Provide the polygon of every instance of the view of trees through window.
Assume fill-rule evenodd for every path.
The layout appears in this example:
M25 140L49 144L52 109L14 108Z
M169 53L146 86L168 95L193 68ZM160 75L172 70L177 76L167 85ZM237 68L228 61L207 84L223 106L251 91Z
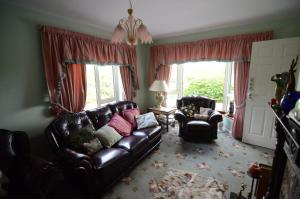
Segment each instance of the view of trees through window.
M224 88L225 72L226 62L196 62L194 63L188 63L184 65L183 80L183 95L186 96L194 95L201 96L206 96L210 98L214 99L218 102L223 102L224 96Z
M228 99L229 93L233 94L233 77L232 62L203 61L198 62L189 62L181 64L173 64L171 71L171 77L169 85L169 89L167 101L168 106L176 106L176 99L185 96L205 96L216 100L217 104L216 110L223 110L227 109Z

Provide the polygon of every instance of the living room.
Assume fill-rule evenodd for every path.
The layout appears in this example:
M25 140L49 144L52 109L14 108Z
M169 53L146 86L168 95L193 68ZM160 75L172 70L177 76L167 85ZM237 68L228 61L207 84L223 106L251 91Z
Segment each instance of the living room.
M69 2L59 1L48 2L44 1L32 1L24 2L16 0L10 1L4 1L0 2L1 40L1 49L0 86L1 98L0 103L1 111L0 128L15 131L24 131L28 134L33 154L48 160L55 160L55 156L45 136L45 129L54 119L49 110L50 104L45 72L41 36L42 26L48 26L110 40L112 36L113 29L121 18L127 16L128 1L97 2L91 1L91 5L86 8L94 8L98 12L112 9L113 13L117 13L113 24L106 24L104 19L99 18L99 21L82 17L82 13L74 10L74 6L68 6ZM149 68L151 58L150 53L152 46L205 40L209 39L271 31L274 35L273 39L284 39L300 36L300 28L299 3L292 0L284 2L273 0L265 0L261 5L259 0L252 3L244 3L232 1L232 5L237 4L240 14L248 10L261 10L254 16L241 19L236 18L226 21L220 20L227 15L221 10L227 5L218 6L216 2L212 2L212 7L202 7L200 2L193 6L194 1L188 2L175 1L174 8L166 3L161 6L157 3L142 1L133 1L134 14L142 19L150 33L159 32L158 28L152 28L151 23L167 31L163 34L152 35L154 40L153 44L140 44L136 46L139 87L133 100L138 106L142 113L146 113L148 108L153 107L157 104L155 93L149 90ZM248 184L244 196L249 192L252 178L241 172L247 172L247 159L243 166L238 166L239 170L234 167L229 169L224 165L224 172L215 172L210 167L214 166L213 154L218 154L219 150L210 151L216 144L205 148L197 144L186 142L179 146L178 126L169 129L175 134L163 134L164 138L161 145L162 149L151 155L133 169L134 174L130 174L114 188L114 192L109 192L107 198L131 198L152 197L153 192L149 192L149 179L163 177L168 168L181 168L179 163L183 164L183 170L195 171L197 168L206 177L225 175L223 180L232 182L227 194L232 191L238 193L242 182ZM180 31L180 26L190 20L197 21L197 17L202 18L196 14L196 9L205 10L216 10L218 21L208 24L200 26L190 27ZM255 146L249 146L250 152L253 156L249 155L249 160L260 162L270 165L272 164L271 150L264 149L255 153ZM242 151L247 145L234 139L228 134L231 140L228 145L224 145L226 154L221 154L220 157L224 162L229 161L225 156L231 155L228 151L231 146ZM169 12L178 13L179 7L182 12L182 21L177 21L173 19ZM188 164L196 154L205 154L205 158L210 158L210 160L200 158L195 160L193 164ZM227 134L221 134L215 143L219 144L227 139ZM142 173L147 173L147 178L135 182ZM193 10L196 17L186 19L186 15ZM235 162L241 161L244 156L238 155ZM173 24L174 31L167 29L172 22ZM186 158L185 146L191 154ZM143 171L145 167L154 169L152 171ZM90 1L86 1L77 7L86 5ZM148 12L148 18L144 16L142 12ZM174 157L168 162L164 162L163 159L169 160L169 157ZM190 145L194 146L195 151L190 150ZM95 24L103 22L103 27ZM176 143L176 148L168 147ZM129 188L129 193L125 193L126 188ZM110 14L102 18L110 18ZM74 5L80 1L73 1ZM231 174L236 172L237 177ZM171 142L166 138L170 138Z

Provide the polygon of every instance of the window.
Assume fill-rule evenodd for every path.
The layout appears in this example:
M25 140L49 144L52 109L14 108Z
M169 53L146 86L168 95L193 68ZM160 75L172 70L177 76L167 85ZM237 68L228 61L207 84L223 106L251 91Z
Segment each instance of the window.
M85 109L95 108L108 103L121 100L123 99L124 93L119 70L119 66L113 65L95 65L87 64L86 67L87 94Z
M176 106L176 99L184 96L195 95L206 96L216 100L216 110L228 110L229 102L230 98L233 94L233 77L232 62L203 61L199 62L189 62L181 64L173 64L171 70L171 76L169 86L169 90L167 100L167 106Z

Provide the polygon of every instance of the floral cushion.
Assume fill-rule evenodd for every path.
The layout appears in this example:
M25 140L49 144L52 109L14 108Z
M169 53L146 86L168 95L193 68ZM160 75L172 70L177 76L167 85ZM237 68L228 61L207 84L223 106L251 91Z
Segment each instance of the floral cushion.
M194 104L191 104L184 106L180 108L180 109L184 115L186 115L188 117L194 117L194 113L195 114L200 112L198 111L196 106Z
M122 111L122 113L121 114L123 118L131 124L133 129L136 129L137 125L135 117L136 115L140 115L140 110L137 108L132 108L134 109L129 109Z
M102 145L101 143L97 137L95 137L95 138L89 141L82 144L84 151L89 155L91 155L97 152L104 147Z
M89 155L98 151L102 148L102 146L100 142L95 141L95 137L97 139L94 135L95 130L91 124L88 124L88 125L80 129L74 131L69 134L65 139L66 145L70 148L76 151L85 153ZM93 145L92 149L86 145L90 145L91 144Z
M120 135L125 136L130 136L130 135L132 131L132 127L130 123L123 118L117 113L115 113L111 119L108 124L108 126L113 127Z

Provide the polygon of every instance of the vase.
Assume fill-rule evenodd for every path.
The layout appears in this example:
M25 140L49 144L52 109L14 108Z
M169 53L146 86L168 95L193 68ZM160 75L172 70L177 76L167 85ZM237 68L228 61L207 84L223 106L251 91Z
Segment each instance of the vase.
M287 93L289 94L284 95L281 101L281 102L280 106L282 111L286 114L288 114L290 111L291 110L295 107L296 102L297 102L299 98L300 100L300 92L298 91L295 91L291 92Z

